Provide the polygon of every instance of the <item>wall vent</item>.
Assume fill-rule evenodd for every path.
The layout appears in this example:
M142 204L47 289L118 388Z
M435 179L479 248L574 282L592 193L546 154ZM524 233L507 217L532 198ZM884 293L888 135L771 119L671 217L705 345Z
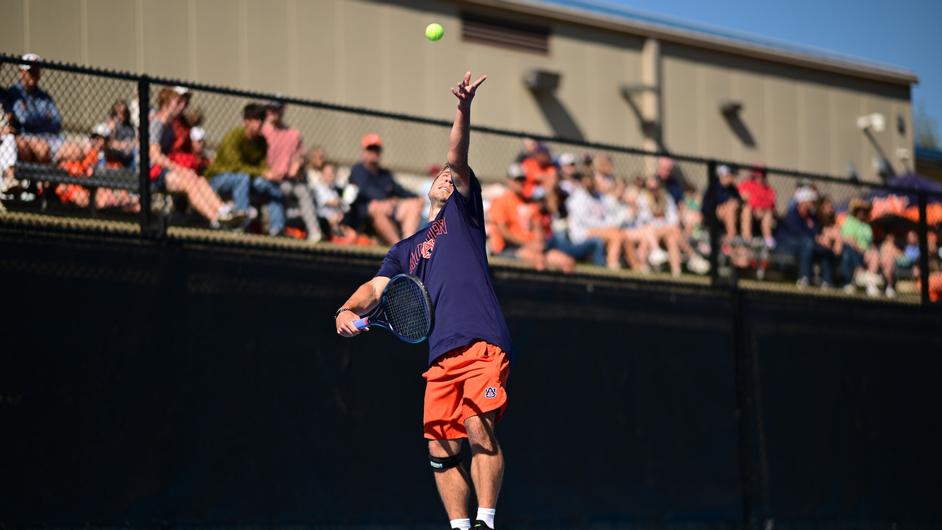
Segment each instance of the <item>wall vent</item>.
M549 27L503 19L471 13L462 12L461 16L462 24L462 37L464 41L491 45L521 51L545 55L549 54L549 39L550 31Z

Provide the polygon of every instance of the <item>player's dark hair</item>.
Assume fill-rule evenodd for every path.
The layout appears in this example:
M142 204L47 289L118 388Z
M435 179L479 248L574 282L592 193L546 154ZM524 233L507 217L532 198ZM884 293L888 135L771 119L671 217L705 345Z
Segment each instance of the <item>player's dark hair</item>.
M264 121L266 117L266 112L265 107L256 103L250 103L244 106L243 113L243 120L257 120Z

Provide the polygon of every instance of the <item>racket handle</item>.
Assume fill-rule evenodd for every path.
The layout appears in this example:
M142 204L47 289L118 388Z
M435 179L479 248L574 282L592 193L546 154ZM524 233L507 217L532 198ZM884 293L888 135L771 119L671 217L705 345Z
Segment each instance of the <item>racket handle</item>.
M365 328L369 326L369 319L367 318L360 318L362 319L357 319L354 323L355 327L359 330L363 330Z

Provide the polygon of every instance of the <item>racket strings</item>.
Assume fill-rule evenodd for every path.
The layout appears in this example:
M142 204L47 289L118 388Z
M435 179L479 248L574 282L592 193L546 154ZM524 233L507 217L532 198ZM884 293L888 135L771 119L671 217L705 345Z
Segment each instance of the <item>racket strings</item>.
M407 278L396 281L386 290L385 315L392 331L401 336L416 340L424 339L427 335L431 324L431 313L424 290L419 284Z

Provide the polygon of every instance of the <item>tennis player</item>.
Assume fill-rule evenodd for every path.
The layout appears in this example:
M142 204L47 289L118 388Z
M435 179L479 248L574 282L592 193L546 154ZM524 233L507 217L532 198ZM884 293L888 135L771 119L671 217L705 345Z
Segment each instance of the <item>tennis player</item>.
M337 332L346 338L359 334L353 322L374 307L391 277L404 272L418 277L427 287L434 309L434 324L429 337L429 368L423 375L427 382L424 403L424 435L428 442L429 458L438 490L453 529L472 529L468 508L472 482L479 505L473 529L492 529L504 467L503 455L495 433L496 425L507 405L506 383L509 372L510 335L491 282L485 246L485 224L480 183L468 165L471 102L486 76L472 82L468 71L452 92L458 100L456 114L449 138L449 149L445 166L435 178L428 195L431 201L428 224L417 233L398 242L389 251L375 277L362 285L335 314ZM470 475L461 463L461 451L464 438L468 439L472 457Z

